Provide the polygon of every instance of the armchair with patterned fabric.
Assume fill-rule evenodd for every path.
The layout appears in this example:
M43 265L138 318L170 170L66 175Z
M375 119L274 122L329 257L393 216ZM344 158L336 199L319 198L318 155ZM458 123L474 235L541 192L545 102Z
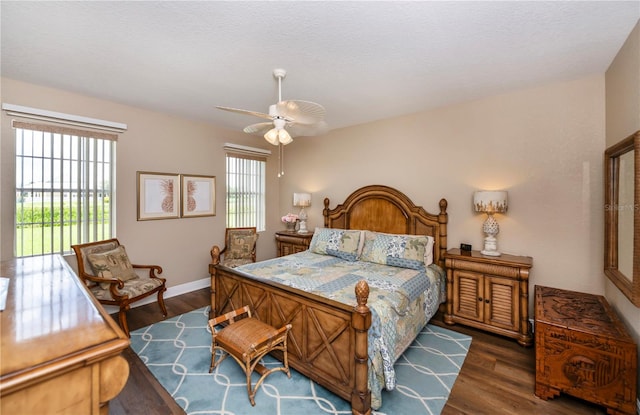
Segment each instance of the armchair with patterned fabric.
M166 279L156 276L162 272L162 268L157 265L144 265L132 264L128 257L124 246L119 243L117 238L82 244L72 245L77 261L78 275L96 299L102 304L117 306L119 310L118 314L120 326L126 334L130 337L126 314L130 308L130 304L156 293L157 293L157 300L164 317L168 314L163 299L163 294L166 290ZM137 271L146 271L138 273Z
M256 227L240 227L236 228L226 228L225 235L225 245L221 250L218 246L214 246L211 250L211 255L214 262L232 268L249 263L256 262L256 243L259 236Z

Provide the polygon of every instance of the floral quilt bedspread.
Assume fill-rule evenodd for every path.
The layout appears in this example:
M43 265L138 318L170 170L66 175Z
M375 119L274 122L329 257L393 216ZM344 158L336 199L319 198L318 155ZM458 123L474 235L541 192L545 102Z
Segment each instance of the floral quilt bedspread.
M356 283L362 279L366 280L370 288L368 305L372 313L372 324L369 330L368 351L370 364L369 377L369 384L372 394L372 408L377 409L381 404L381 389L393 390L395 386L396 380L393 364L411 343L429 320L436 312L440 303L446 300L445 273L441 268L433 264L421 270L402 268L362 261L347 261L333 256L316 254L309 251L299 253L256 263L239 266L235 270L252 275L254 278L270 280L350 305L356 305L354 289Z

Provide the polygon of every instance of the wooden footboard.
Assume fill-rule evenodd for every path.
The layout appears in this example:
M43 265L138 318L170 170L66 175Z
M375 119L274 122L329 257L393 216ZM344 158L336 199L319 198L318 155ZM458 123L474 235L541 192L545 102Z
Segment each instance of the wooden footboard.
M353 415L367 415L371 413L371 395L368 385L368 330L371 324L371 313L367 305L369 288L364 280L355 286L357 306L350 306L280 284L257 280L226 267L219 265L219 249L215 246L212 250L212 262L209 267L211 278L211 316L217 316L246 305L251 307L256 317L262 321L275 327L292 324L288 340L288 358L290 366L314 381L351 403ZM281 353L274 351L275 357L282 359Z

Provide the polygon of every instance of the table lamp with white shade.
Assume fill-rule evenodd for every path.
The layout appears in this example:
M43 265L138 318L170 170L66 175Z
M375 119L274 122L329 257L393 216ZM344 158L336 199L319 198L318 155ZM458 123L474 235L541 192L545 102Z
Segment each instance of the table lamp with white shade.
M499 233L499 226L493 215L496 213L505 213L508 207L507 200L507 191L476 191L474 194L474 208L476 212L480 212L487 213L488 216L483 225L483 231L486 235L484 242L484 248L481 252L482 255L493 256L500 256L501 254L497 249L497 241L495 236Z

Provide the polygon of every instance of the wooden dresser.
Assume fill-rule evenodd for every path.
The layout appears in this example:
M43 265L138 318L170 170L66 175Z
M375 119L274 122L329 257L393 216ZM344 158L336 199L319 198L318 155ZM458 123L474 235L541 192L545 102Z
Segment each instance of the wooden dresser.
M516 339L521 346L530 346L533 340L528 319L528 280L533 261L531 257L503 254L498 257L483 256L479 251L463 252L457 248L448 250L445 256L445 264L447 271L447 310L444 316L445 323L450 324L460 323Z
M10 278L5 310L0 312L1 334L0 363L0 414L83 414L108 415L108 402L122 390L128 378L129 366L120 353L129 346L129 339L99 304L95 302L63 258L56 255L2 261L0 265L0 276Z
M536 395L545 400L556 396L563 392L606 407L609 414L636 414L637 363L637 347L624 326L604 297L588 294L540 286L535 286L535 293Z
M308 249L313 235L312 231L302 234L298 233L295 231L276 231L277 253L279 257L304 251Z

